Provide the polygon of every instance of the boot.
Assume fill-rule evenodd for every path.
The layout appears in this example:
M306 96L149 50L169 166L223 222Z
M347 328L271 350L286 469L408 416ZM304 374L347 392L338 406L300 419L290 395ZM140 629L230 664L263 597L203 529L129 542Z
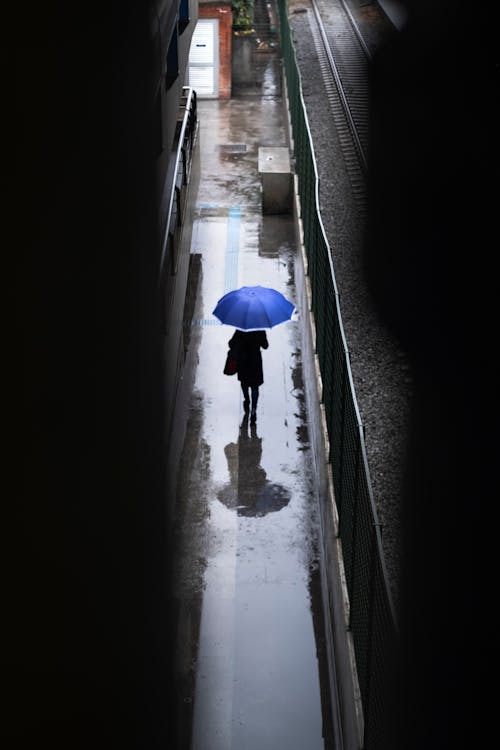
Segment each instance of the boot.
M259 396L258 391L253 391L252 394L252 399L251 420L251 424L255 424L256 420L256 409L257 405L258 397Z

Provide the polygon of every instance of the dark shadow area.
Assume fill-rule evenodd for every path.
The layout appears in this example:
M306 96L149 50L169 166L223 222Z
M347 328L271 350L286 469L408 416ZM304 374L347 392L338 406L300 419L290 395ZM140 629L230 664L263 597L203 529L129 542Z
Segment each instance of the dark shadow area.
M6 20L16 76L16 111L7 114L15 129L13 145L16 199L9 256L15 256L14 273L9 278L14 310L15 362L23 367L14 399L11 438L17 458L8 504L15 514L9 529L4 607L8 630L4 642L3 674L7 697L2 728L4 747L31 747L46 743L53 748L167 748L172 724L168 612L166 608L168 580L162 456L162 382L157 285L158 244L151 119L151 64L149 3L127 1L111 4L26 3L17 17Z
M487 747L493 707L488 675L491 669L492 625L496 603L494 572L496 526L491 524L493 496L497 484L498 436L498 371L494 364L498 321L494 239L497 235L497 204L499 109L497 24L467 3L408 2L409 23L376 57L371 68L371 134L369 208L364 259L368 282L380 312L409 354L415 371L415 392L403 507L403 552L401 578L401 648L394 673L393 710L388 713L384 748L414 749Z

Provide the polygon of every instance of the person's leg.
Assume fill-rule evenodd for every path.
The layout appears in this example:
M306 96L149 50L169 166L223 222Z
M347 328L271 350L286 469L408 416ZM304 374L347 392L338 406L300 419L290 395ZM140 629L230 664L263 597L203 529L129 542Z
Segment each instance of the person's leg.
M245 384L241 383L241 388L243 393L244 399L244 405L243 403L245 413L248 413L250 405L249 393L249 389L248 385L243 385Z
M257 386L252 386L251 390L252 402L252 408L251 417L252 421L256 421L256 410L259 394L259 387Z

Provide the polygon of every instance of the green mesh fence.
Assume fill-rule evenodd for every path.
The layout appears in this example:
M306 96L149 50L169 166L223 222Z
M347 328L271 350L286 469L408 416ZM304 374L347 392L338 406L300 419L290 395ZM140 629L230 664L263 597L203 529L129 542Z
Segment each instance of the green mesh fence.
M323 400L330 446L330 459L339 518L339 526L350 605L350 627L352 632L365 725L364 750L383 750L387 745L388 700L390 695L391 665L398 641L394 612L388 588L376 511L373 499L364 442L363 428L359 416L343 329L332 258L318 209L318 178L312 142L302 95L300 76L288 20L286 0L277 0L280 22L281 47L288 95L306 255L311 286L312 306L316 330L316 348L323 384Z

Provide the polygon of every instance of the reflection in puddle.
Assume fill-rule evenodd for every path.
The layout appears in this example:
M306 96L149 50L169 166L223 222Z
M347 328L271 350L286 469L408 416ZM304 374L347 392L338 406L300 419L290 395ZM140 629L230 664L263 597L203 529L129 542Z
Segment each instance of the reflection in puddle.
M227 459L230 482L218 492L218 498L226 507L236 510L238 515L249 517L257 517L281 510L288 504L291 498L290 491L282 485L268 481L266 472L260 464L262 455L262 438L258 437L255 424L250 426L250 435L248 429L248 415L246 415L241 424L238 442L226 445L224 451Z

